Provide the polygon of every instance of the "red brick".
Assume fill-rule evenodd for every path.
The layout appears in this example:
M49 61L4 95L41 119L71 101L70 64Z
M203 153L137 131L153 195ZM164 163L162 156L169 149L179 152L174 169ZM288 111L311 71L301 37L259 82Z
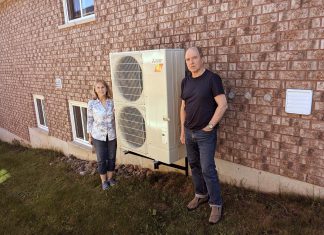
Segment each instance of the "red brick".
M323 91L324 91L324 82L317 82L316 89L316 90Z
M321 19L319 18L314 18L316 19L312 19L312 28L317 28L321 27Z
M289 11L284 11L279 13L279 21L294 20L294 19L307 18L308 16L308 11L310 11L306 8L302 8L302 9L293 10Z
M289 5L288 6L288 1L280 1L282 2L267 4L268 5L263 5L262 8L262 12L263 14L275 12L285 10L287 10Z
M300 131L300 136L303 137L313 139L320 139L324 140L324 134L323 134L319 131L314 130L302 129Z
M291 0L291 9L295 9L299 8L303 6L303 1L301 0Z
M244 27L237 28L237 35L252 35L259 34L260 32L260 26L248 26L246 27L242 28Z
M273 132L281 134L291 135L295 136L299 136L299 128L293 127L286 127L278 125L273 125Z
M273 51L282 51L287 50L288 44L287 42L283 42L279 43L265 43L261 44L261 50L262 52Z
M310 126L310 121L308 120L299 119L293 118L283 117L282 120L282 125L291 126L302 128L309 128Z
M297 146L294 144L290 144L283 142L282 141L279 145L281 146L279 147L281 151L283 151L291 153L298 153L298 146Z
M324 122L322 121L313 121L311 127L311 129L315 130L324 131Z
M241 88L242 87L258 87L258 81L256 80L242 80Z
M263 4L261 5L268 3L268 0L252 0L252 5L260 5Z
M243 62L241 63L237 63L237 70L258 70L260 67L260 63L258 62Z
M306 76L306 72L302 71L279 71L279 79L284 80L305 80Z
M268 68L270 70L286 70L287 68L287 63L285 62L270 62Z
M280 34L280 38L283 40L297 40L308 39L308 30L296 30L292 31L285 31Z
M313 89L315 88L315 84L312 82L295 81L287 81L285 86L286 89Z
M320 110L324 111L324 102L315 102L315 110Z
M240 53L244 53L259 52L260 50L260 45L258 44L249 44L247 45L240 45L238 51Z
M291 69L296 70L316 70L317 68L317 62L315 61L293 61L289 64L291 65Z
M322 28L318 28L310 30L309 31L309 38L312 39L323 38L324 36L324 29Z
M266 106L254 106L256 105L252 106L249 108L250 112L254 113L258 113L270 115L272 114L272 107Z
M251 61L275 61L276 59L276 53L272 52L264 52L260 53L252 53L251 56Z
M308 29L311 24L312 24L312 20L308 18L304 19L293 20L289 22L289 30L295 30Z
M239 36L241 37L237 37L236 43L239 44L250 44L252 40L251 41L251 36Z
M268 123L270 120L271 116L267 115L260 114L256 114L256 120L257 122Z
M225 54L234 53L235 51L235 47L231 46L227 46L229 47L218 47L218 53L221 54Z
M320 7L310 8L309 17L313 17L324 16L324 9L323 5Z
M289 50L304 50L315 49L319 49L319 41L317 40L297 40L299 41L295 41L289 42Z
M261 80L275 79L275 72L269 71L256 71L255 74L255 79L263 79Z
M278 15L277 13L273 13L271 14L263 14L256 17L256 23L259 24L263 24L271 22L274 22L278 21Z
M304 138L301 138L300 143L301 146L305 146L313 148L317 148L318 149L323 150L323 155L324 153L324 141Z
M296 145L299 145L301 140L300 141L300 137L290 136L286 135L282 135L281 140L284 143Z
M324 40L321 40L321 42L320 49L324 49ZM324 23L321 24L324 25Z
M322 187L324 187L324 177L320 177L312 175L308 175L308 179L307 177L306 182L313 184L318 185Z
M312 60L324 60L324 50L317 50L315 51L308 51L307 54L307 59Z
M280 60L302 60L306 58L306 54L304 52L296 51L292 51L288 52L278 52L277 55L277 59Z
M272 141L271 144L272 149L279 150L280 150L280 142L278 142ZM275 156L278 158L279 157L279 153Z
M281 81L271 80L260 80L259 83L259 87L262 88L280 88L281 86Z

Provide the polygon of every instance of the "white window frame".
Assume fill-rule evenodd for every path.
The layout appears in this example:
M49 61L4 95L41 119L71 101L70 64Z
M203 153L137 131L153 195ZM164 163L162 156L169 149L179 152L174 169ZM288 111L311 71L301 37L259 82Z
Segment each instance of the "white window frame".
M87 140L79 138L76 135L76 128L75 124L76 124L74 117L73 108L73 106L77 106L81 108L87 108L87 103L83 102L82 102L71 100L68 101L69 104L70 118L72 126L73 140L75 142L86 146L91 147L90 143ZM89 134L88 133L84 133L84 128L82 128L84 137L85 136ZM83 124L83 115L81 111L82 126Z
M48 129L46 115L44 105L44 96L40 95L33 94L33 98L35 111L36 115L37 123L38 128L39 128L43 130L48 132ZM38 110L37 101L36 101L37 99L41 100L43 115L43 117L45 125L42 125L40 122L39 115L40 115Z
M81 9L81 17L79 18L70 20L69 17L68 13L68 9L67 2L69 0L61 0L63 1L64 15L65 20L65 24L69 24L73 25L81 23L85 23L91 21L93 21L95 18L95 13L91 14L92 15L83 16L82 9L82 7L81 0L79 0Z

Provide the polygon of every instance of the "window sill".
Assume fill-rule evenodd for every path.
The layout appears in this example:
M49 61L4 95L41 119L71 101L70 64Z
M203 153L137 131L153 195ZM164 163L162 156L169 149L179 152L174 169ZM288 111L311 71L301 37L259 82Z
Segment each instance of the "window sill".
M48 136L49 132L49 130L42 127L34 127L36 128L31 128L43 134Z
M59 25L58 28L61 29L62 29L75 26L78 25L87 23L95 21L95 15L91 15L91 16L84 18L74 20L69 22L62 25Z
M75 141L70 142L73 146L86 150L92 150L92 145L79 142L74 140Z

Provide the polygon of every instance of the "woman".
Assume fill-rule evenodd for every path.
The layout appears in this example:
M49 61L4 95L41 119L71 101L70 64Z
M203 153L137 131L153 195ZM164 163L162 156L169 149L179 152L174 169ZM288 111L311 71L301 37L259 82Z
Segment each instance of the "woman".
M117 143L116 138L116 134L114 114L114 108L111 91L110 90L107 83L103 80L97 80L93 87L94 99L88 102L87 117L87 131L89 135L89 142L94 145L96 151L98 164L98 169L102 183L102 189L107 190L111 186L117 184L113 178L113 174L115 169L116 153Z

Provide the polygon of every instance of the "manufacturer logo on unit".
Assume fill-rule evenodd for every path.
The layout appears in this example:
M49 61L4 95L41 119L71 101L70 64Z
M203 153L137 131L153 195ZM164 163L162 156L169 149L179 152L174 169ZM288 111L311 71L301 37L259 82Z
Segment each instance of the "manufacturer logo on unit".
M163 59L152 59L152 63L155 64L159 64L163 62Z

